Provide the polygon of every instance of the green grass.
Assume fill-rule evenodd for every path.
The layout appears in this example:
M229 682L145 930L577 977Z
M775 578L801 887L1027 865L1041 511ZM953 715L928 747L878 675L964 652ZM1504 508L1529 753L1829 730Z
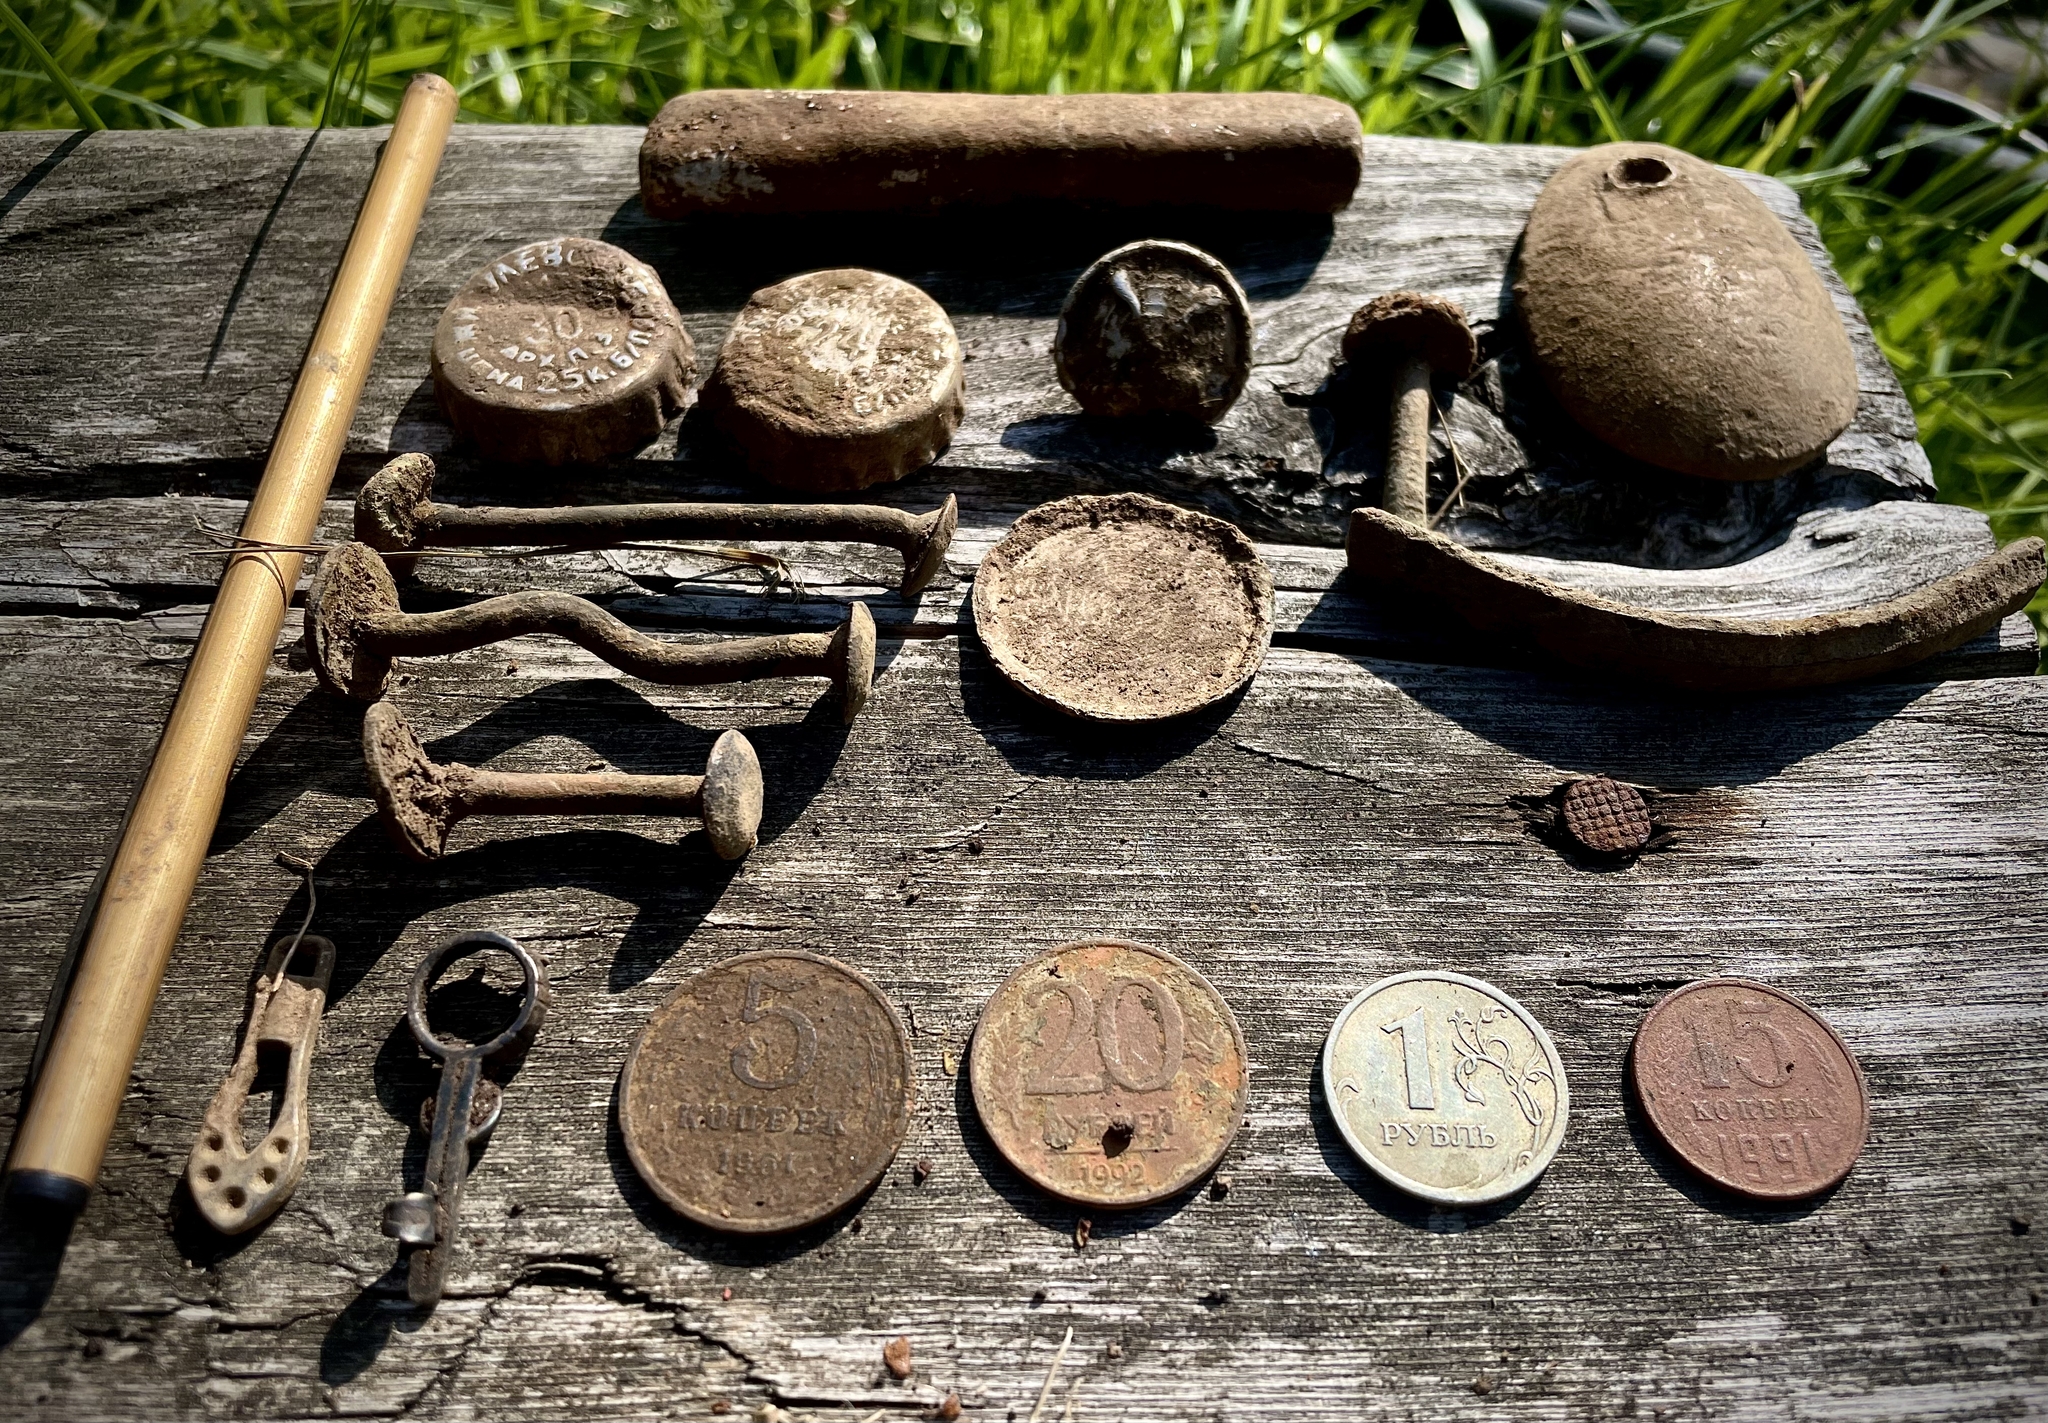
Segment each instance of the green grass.
M1933 152L1925 132L1895 133L1893 108L1921 62L2004 8L1990 0L1621 0L1619 11L1635 29L1621 38L1569 45L1553 12L1530 36L1508 43L1469 0L809 0L4 0L0 17L0 126L376 123L389 119L407 74L432 68L456 82L469 121L642 123L672 94L704 86L841 86L1047 91L1287 88L1327 93L1355 105L1367 131L1562 145L1648 137L1784 179L1799 191L1913 401L1944 498L1988 511L2002 539L2048 529L2048 166L2000 174L1984 158L2038 113L1969 133L1975 157ZM1675 58L1648 73L1627 63L1642 38L1655 32L1683 42ZM1737 83L1740 67L1761 66L1762 84Z

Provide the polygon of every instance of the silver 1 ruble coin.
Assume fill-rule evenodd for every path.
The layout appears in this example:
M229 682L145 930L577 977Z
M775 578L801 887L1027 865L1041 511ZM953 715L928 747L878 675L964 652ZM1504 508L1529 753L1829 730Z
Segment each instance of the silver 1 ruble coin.
M1562 1140L1569 1114L1569 1094L1563 1062L1546 1030L1516 1001L1492 985L1446 970L1391 976L1362 991L1339 1013L1324 1047L1322 1070L1326 1096L1336 1123L1353 1152L1388 1183L1431 1202L1454 1206L1480 1205L1505 1199L1529 1187L1549 1165Z

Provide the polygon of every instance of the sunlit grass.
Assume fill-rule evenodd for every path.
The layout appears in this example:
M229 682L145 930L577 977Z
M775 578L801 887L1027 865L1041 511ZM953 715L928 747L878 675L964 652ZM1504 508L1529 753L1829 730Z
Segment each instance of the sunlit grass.
M672 94L705 86L956 88L1004 92L1280 88L1329 93L1355 106L1367 131L1562 145L1648 137L1784 179L1798 190L1912 398L1944 498L1987 510L2001 538L2048 531L2048 229L2048 163L2015 172L1987 161L2020 125L1935 134L1897 130L1894 110L1919 64L1998 8L1994 0L1622 0L1632 31L1570 44L1555 10L1528 35L1504 39L1474 0L1365 4L1334 0L725 0L116 0L8 0L21 25L0 25L0 125L74 127L87 106L112 126L373 123L389 119L407 74L431 68L456 82L469 121L644 123ZM1679 41L1661 66L1629 63L1651 34Z

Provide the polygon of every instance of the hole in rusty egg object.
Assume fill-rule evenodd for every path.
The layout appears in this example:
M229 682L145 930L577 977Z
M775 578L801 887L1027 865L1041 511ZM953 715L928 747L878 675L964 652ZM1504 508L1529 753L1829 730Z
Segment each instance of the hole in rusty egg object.
M1674 171L1661 159L1647 154L1624 158L1609 173L1617 186L1628 188L1652 188L1661 186L1670 181Z

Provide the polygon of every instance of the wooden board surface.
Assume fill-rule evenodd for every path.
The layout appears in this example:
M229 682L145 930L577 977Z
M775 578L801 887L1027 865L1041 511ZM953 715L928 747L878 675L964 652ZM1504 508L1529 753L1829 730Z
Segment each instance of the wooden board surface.
M802 603L684 581L689 561L662 555L426 565L409 597L424 607L536 583L579 591L652 628L821 624L866 597L886 630L876 700L843 730L809 683L649 689L546 639L411 666L397 699L439 756L504 767L694 771L719 728L745 727L769 777L763 845L739 867L716 862L699 833L647 820L472 824L437 867L404 862L376 825L356 752L357 713L317 692L294 641L282 645L96 1196L61 1262L29 1221L0 1222L0 1378L21 1417L689 1417L771 1403L820 1417L910 1416L957 1388L975 1418L1028 1418L1063 1331L1075 1334L1046 1415L1089 1419L2016 1418L2048 1415L2048 1156L2029 1084L2048 1066L2048 703L2021 623L1902 681L1806 695L1697 700L1612 691L1556 677L1349 587L1326 514L1357 491L1308 405L1348 302L1397 282L1446 288L1492 319L1508 246L1555 153L1386 143L1359 206L1326 236L1221 234L1260 307L1268 415L1166 465L1174 489L1257 527L1280 587L1277 649L1242 701L1165 735L1081 735L1002 686L961 618L974 562L1014 514L1060 492L1162 483L1155 462L1005 434L1059 412L1044 358L1049 300L1105 242L1098 230L1001 248L1021 264L989 301L933 276L971 351L969 427L945 466L887 494L913 509L960 490L964 528L946 575L914 606L889 596L895 556L831 546L790 549L812 584ZM0 135L0 370L11 393L1 419L0 1084L19 1082L57 957L175 690L213 574L191 520L232 527L287 389L371 161L367 135L324 135L286 187L304 135L242 131L195 137ZM633 1176L609 1110L619 1065L645 1014L697 966L764 946L836 953L877 978L914 1023L920 1110L898 1165L856 1215L787 1242L741 1245L683 1226ZM1256 1072L1228 1192L1094 1222L1093 1236L1000 1164L953 1074L981 1000L1019 960L1094 932L1156 942L1207 972L1240 1015ZM1381 1189L1344 1152L1313 1082L1322 1035L1344 998L1379 975L1434 964L1495 980L1545 1021L1571 1073L1575 1115L1559 1159L1528 1198L1483 1212L1431 1211ZM1716 971L1762 976L1816 1002L1857 1050L1872 1083L1872 1142L1856 1173L1813 1207L1755 1211L1699 1191L1648 1138L1620 1077L1640 1013L1670 986ZM1983 549L1982 520L1931 506L1904 404L1857 323L1865 412L1816 483L1734 511L1685 507L1639 548L1585 540L1572 575L1644 603L1779 612L1865 596ZM449 290L483 258L541 231L608 232L655 257L707 354L754 278L844 257L786 232L746 268L636 214L626 131L466 130L457 135L344 471L349 486L393 448L447 448L423 380L425 333ZM549 956L557 1008L474 1175L448 1301L426 1320L411 1315L378 1212L417 1180L425 1071L400 1023L405 980L437 934L482 925L512 932ZM341 963L313 1077L315 1163L290 1208L253 1238L225 1243L195 1225L175 1186L200 1115L231 1058L260 948L304 910L277 850L313 858ZM1654 786L1674 843L1624 871L1575 865L1530 831L1525 802L1591 770ZM686 432L681 446L562 486L446 460L451 496L527 502L736 488ZM1571 481L1537 469L1539 495L1459 526L1476 543L1543 529ZM887 1381L880 1348L900 1332L914 1341L914 1382ZM1602 517L1619 528L1647 495L1633 475Z

